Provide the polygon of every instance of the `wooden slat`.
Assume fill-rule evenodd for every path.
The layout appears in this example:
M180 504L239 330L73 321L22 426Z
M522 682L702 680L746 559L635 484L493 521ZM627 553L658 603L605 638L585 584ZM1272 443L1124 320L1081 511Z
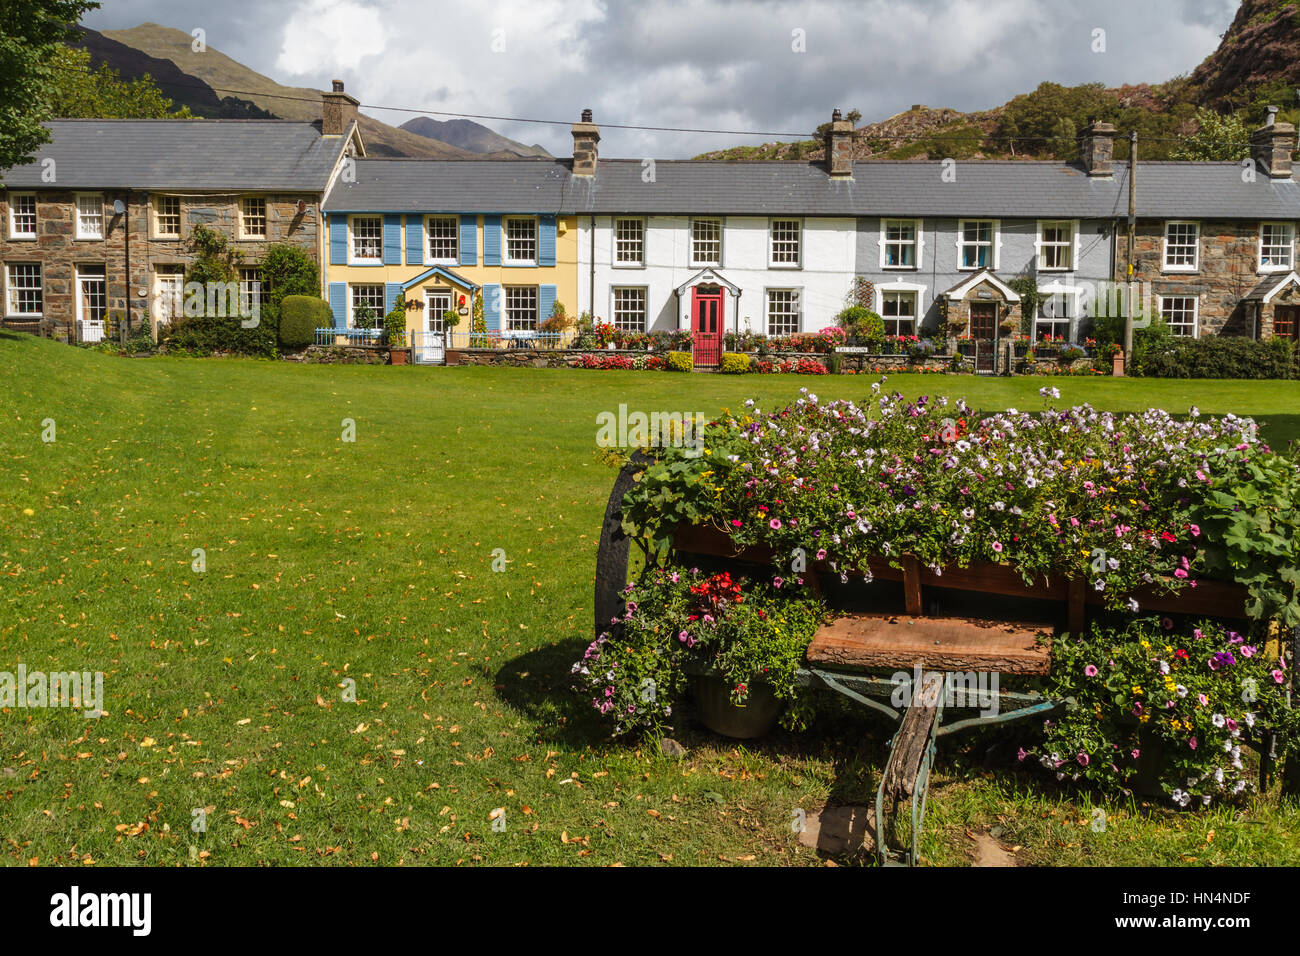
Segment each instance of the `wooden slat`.
M1070 580L1068 595L1068 620L1067 627L1070 634L1077 637L1084 633L1085 625L1085 608L1086 594L1084 581L1080 578Z
M882 781L882 788L886 797L894 799L909 799L914 791L918 773L929 742L934 723L939 717L938 702L943 689L943 673L927 672L922 675L919 688L914 689L912 699L904 715L892 747Z
M914 667L951 671L995 671L1007 674L1045 674L1049 673L1051 625L1032 623L1012 623L969 618L936 618L878 615L846 615L819 629L806 653L809 663L842 668L910 670Z
M908 614L914 616L924 615L921 587L920 565L918 559L911 555L906 555L903 559L905 605Z

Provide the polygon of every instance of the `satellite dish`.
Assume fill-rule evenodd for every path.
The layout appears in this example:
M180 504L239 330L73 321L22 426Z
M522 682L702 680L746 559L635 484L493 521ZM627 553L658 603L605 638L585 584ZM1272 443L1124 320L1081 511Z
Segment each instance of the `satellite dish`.
M118 199L113 201L113 210L114 214L119 215L124 214L126 207L122 200Z

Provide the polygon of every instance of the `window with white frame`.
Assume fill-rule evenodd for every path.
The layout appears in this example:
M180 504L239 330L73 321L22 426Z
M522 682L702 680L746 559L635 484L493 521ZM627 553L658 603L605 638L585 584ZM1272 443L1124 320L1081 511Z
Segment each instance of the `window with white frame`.
M379 216L353 216L350 221L351 235L351 253L353 262L382 262L383 238L383 218Z
M1175 296L1167 297L1161 296L1160 301L1160 313L1174 335L1190 337L1197 337L1197 327L1198 299L1194 296Z
M102 239L104 235L103 208L103 200L101 194L78 194L76 198L76 239Z
M800 332L800 295L797 289L768 289L767 294L766 308L767 314L767 334L771 336L784 336Z
M457 263L459 259L459 219L455 216L431 216L426 218L427 249L428 263Z
M882 294L882 316L886 335L897 336L908 336L916 334L917 303L918 293L914 291L884 290Z
M43 289L41 265L33 263L8 264L6 272L6 311L9 316L20 317L39 316L43 314Z
M154 201L154 226L155 236L161 238L180 238L181 232L181 199L176 196L155 196Z
M184 315L184 266L175 264L169 265L156 265L155 270L155 297L153 314L160 322L167 323Z
M696 266L720 266L722 258L721 254L722 242L722 221L718 219L697 219L692 221L691 250L691 265Z
M887 220L883 223L883 256L882 267L888 269L915 269L919 266L918 247L918 229L916 220Z
M646 328L646 289L642 287L621 287L613 289L613 324L620 330L630 332L643 332Z
M240 308L241 316L247 317L254 313L254 302L259 311L268 304L268 289L264 286L262 270L258 267L242 267L240 271Z
M77 301L76 306L78 319L90 321L103 321L106 315L107 307L106 266L102 265L83 265L77 267Z
M35 239L37 226L36 195L32 193L10 193L8 197L9 213L9 235L11 239Z
M354 328L378 328L383 318L385 310L384 288L383 284L352 284L350 288L350 325Z
M266 199L259 197L246 197L241 200L240 211L240 220L241 236L247 238L264 238L267 234L267 216Z
M538 289L534 287L508 287L504 287L505 327L507 331L525 331L535 329L538 323Z
M1292 223L1278 222L1263 222L1260 226L1259 253L1259 271L1286 271L1292 269L1294 245L1294 229Z
M529 217L512 217L505 220L505 261L510 263L533 264L537 261L537 220Z
M796 219L773 219L770 228L770 265L792 267L800 265L801 221Z
M637 218L621 218L615 220L615 248L614 265L619 266L644 266L644 220Z
M1074 230L1072 221L1044 221L1039 224L1039 270L1044 271L1060 271L1074 269Z
M1184 221L1171 221L1166 223L1164 241L1163 268L1168 271L1196 271L1198 267L1199 223Z
M964 220L959 223L959 268L964 269L974 269L994 268L996 228L993 220Z
M1035 318L1035 339L1047 341L1066 341L1070 339L1074 305L1074 296L1062 293L1049 293L1042 296L1039 302L1038 312Z

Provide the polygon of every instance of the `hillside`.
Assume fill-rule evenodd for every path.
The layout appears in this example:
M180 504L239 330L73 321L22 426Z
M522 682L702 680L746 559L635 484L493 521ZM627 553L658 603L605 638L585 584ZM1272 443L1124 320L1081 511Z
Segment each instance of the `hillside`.
M208 117L273 118L309 121L320 119L321 92L310 88L285 86L249 68L210 46L201 54L193 51L191 34L149 22L130 29L99 32L82 28L81 46L90 51L95 63L105 62L127 79L149 73L163 92L178 105L186 105L197 115ZM478 157L513 159L530 154L530 147L515 143L515 150L500 144L484 150L464 148L387 124L362 113L358 122L369 155L446 159ZM503 137L497 137L503 145L514 142ZM496 136L484 127L483 132Z
M1180 138L1196 132L1196 109L1204 107L1223 113L1235 113L1248 127L1262 123L1268 105L1280 106L1282 120L1295 122L1300 116L1300 11L1296 0L1244 0L1218 48L1189 75L1161 83L1108 88L1099 83L1068 87L1048 82L993 109L969 113L919 106L855 130L854 153L856 159L889 159L1074 158L1076 133L1092 118L1113 122L1120 130L1139 132L1139 155L1149 159L1172 159ZM778 142L711 151L698 159L823 159L824 145L818 138L799 142ZM1128 143L1123 137L1116 145L1116 158L1128 158Z
M431 138L476 153L508 152L527 157L551 158L549 152L539 145L528 146L498 134L482 124L465 119L455 119L443 121L421 116L403 123L399 128L419 136Z

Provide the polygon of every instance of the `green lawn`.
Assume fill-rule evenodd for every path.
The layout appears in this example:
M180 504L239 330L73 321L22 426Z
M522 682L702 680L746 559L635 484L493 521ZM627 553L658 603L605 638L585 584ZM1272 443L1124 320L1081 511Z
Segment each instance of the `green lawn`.
M371 863L817 864L824 859L792 838L791 814L826 802L867 802L885 753L886 727L863 716L828 715L813 734L739 747L682 726L683 760L608 742L569 688L568 668L590 638L595 537L614 472L595 449L597 413L629 409L714 413L752 396L771 407L806 386L823 397L865 397L871 378L742 377L522 369L310 366L255 361L115 358L21 336L0 334L0 670L103 670L107 714L96 721L65 710L12 709L0 716L0 825L7 862L143 864ZM1265 796L1242 811L1193 816L1140 805L1110 808L1107 832L1092 833L1088 801L1011 767L1005 748L945 743L923 852L933 863L965 863L971 833L993 826L1023 860L1042 863L1300 863L1300 815ZM1129 411L1151 406L1258 415L1275 445L1300 437L1300 384L1061 379L1062 399ZM889 383L908 393L962 393L976 408L1040 408L1039 381L897 376ZM207 832L191 832L194 809L206 808ZM206 549L206 573L192 571L194 548ZM356 442L340 441L345 417L355 420ZM492 571L494 549L504 549L508 570ZM53 418L58 440L43 443L44 420ZM494 809L504 808L504 829L492 829Z

